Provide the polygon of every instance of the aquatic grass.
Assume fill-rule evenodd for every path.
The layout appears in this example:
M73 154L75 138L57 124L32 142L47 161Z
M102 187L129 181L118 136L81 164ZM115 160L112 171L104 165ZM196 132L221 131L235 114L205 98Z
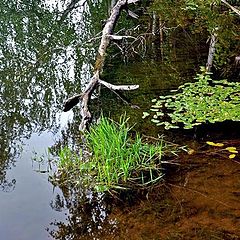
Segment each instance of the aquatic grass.
M59 155L60 159L58 165L59 172L58 176L59 180L68 183L73 184L77 183L84 187L94 189L101 192L113 189L122 189L137 188L141 187L145 188L158 182L163 176L161 164L161 160L165 146L162 139L158 139L154 144L150 144L143 140L140 135L136 132L135 137L131 137L131 131L133 127L128 125L128 119L126 116L122 116L118 123L105 117L101 116L99 123L92 126L90 132L84 134L85 140L84 152L83 149L78 155L67 147L61 148Z
M112 188L127 187L131 187L135 184L150 184L162 178L161 164L162 148L162 139L156 145L144 143L139 134L136 134L134 139L130 138L130 132L133 126L130 127L127 123L128 119L124 116L121 117L119 123L102 116L99 124L92 126L91 131L86 134L86 142L88 149L92 154L92 157L86 162L81 164L93 163L90 165L95 167L88 169L88 174L92 175L96 190L102 189L107 190Z

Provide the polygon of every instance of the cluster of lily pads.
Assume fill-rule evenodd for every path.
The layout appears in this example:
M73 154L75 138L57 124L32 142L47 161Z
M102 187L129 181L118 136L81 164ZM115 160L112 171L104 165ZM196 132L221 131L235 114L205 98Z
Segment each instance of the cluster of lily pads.
M209 122L209 123L222 122L226 120L239 121L240 119L240 82L230 82L226 80L212 80L210 73L205 72L202 68L202 73L198 74L195 79L198 81L191 83L186 83L180 86L177 90L173 90L174 94L163 96L159 96L159 98L152 100L153 104L149 110L153 113L145 112L143 113L143 117L152 116L151 121L158 126L163 125L166 129L183 127L185 129L190 129L197 125Z

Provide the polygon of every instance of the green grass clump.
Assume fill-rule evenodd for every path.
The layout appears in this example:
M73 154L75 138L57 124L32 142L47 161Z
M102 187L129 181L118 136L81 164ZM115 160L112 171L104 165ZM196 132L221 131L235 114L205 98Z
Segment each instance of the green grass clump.
M128 126L126 117L122 117L119 124L104 117L101 117L100 123L93 126L92 127L90 132L86 134L86 142L87 148L91 155L87 160L78 161L78 168L80 176L82 177L83 181L87 179L85 182L90 183L98 191L105 191L114 188L130 188L138 186L147 186L155 183L162 178L161 163L162 150L163 146L162 141L160 141L154 145L143 142L143 141L138 133L134 138L130 138L129 133L132 128ZM68 161L65 160L66 166L67 166ZM89 178L91 175L91 181Z

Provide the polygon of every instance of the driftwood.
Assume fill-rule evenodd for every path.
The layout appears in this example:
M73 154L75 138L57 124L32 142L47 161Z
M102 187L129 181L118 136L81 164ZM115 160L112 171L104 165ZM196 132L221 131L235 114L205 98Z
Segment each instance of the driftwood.
M105 59L107 47L109 46L112 34L117 21L122 9L128 5L126 4L130 4L138 2L140 0L118 0L113 8L112 8L110 16L107 21L103 29L102 34L101 41L98 49L98 53L96 58L94 71L93 75L85 89L82 93L74 96L68 99L67 100L64 107L64 111L68 111L80 102L81 102L81 108L80 112L82 119L79 128L82 131L86 130L91 122L92 116L89 110L88 105L90 99L93 92L98 85L103 85L111 90L115 91L120 90L133 90L137 89L140 85L119 85L119 86L111 84L100 79L100 75L103 70ZM118 37L121 38L121 36Z

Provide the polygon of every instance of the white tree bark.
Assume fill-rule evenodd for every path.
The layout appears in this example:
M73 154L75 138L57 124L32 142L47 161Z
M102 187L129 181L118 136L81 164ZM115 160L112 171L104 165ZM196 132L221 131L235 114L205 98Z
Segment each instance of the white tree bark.
M240 11L238 9L231 5L225 0L221 0L221 2L225 4L227 6L238 15L240 16Z
M215 46L217 41L217 34L213 32L211 35L210 43L209 47L208 60L207 58L206 71L209 72L210 72L213 64L213 60L216 48L215 50Z

